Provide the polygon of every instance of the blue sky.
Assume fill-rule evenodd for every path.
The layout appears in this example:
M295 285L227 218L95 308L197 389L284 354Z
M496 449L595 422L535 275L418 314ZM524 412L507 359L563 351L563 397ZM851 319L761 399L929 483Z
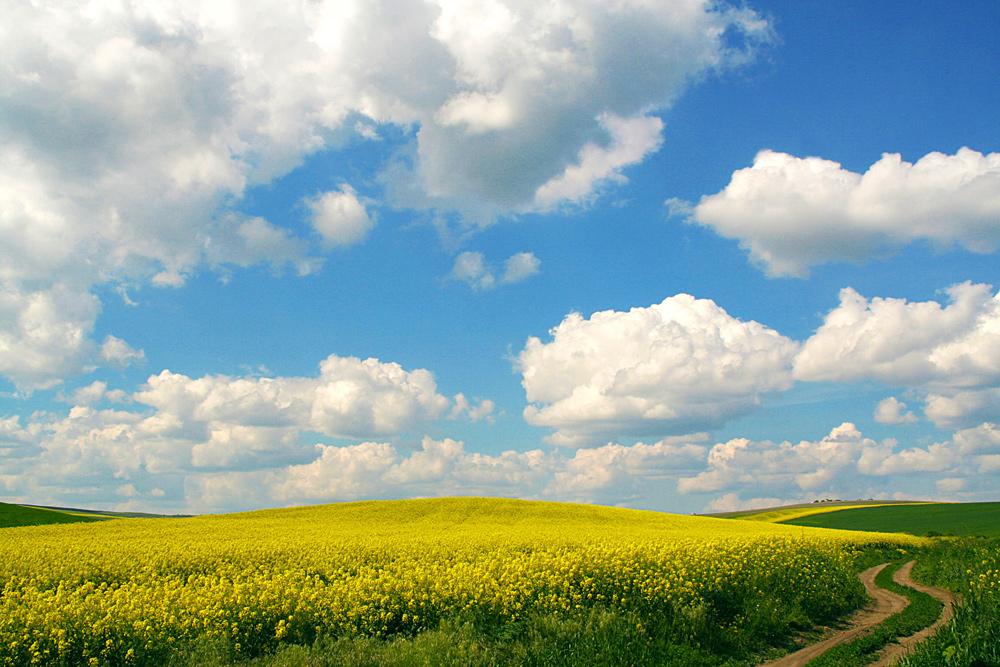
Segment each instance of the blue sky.
M453 495L494 495L609 504L679 512L722 510L835 497L997 500L1000 493L1000 178L998 6L995 2L944 3L646 2L397 0L378 3L16 3L0 12L0 403L0 501L170 512L226 511L358 499Z

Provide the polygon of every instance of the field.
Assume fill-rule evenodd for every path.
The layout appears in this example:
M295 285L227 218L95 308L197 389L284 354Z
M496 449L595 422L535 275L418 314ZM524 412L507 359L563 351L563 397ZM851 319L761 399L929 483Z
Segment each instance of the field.
M802 517L778 518L783 524L846 530L862 530L878 532L902 532L914 535L967 535L1000 536L1000 503L958 503L952 504L937 503L933 504L913 504L841 509Z
M0 665L159 665L208 645L228 660L262 659L322 647L385 656L403 646L433 643L437 636L445 647L428 664L601 664L743 665L796 631L829 622L864 601L854 564L859 548L878 547L914 549L924 542L911 536L822 530L570 504L472 498L355 503L182 519L119 519L99 523L0 529ZM346 660L330 664L391 664ZM440 657L458 651L452 663Z
M855 507L825 507L822 511L800 516L810 508L780 509L735 518L779 522L786 525L832 528L847 531L862 529L879 532L939 536L930 545L917 550L918 560L913 574L922 582L946 588L962 596L964 602L956 608L955 618L936 635L919 645L913 653L897 663L895 667L939 667L943 665L969 667L1000 667L1000 503L909 503L900 505ZM831 653L828 657L836 665L840 657Z
M53 524L58 524L99 521L100 517L86 516L53 510L2 503L0 503L0 528Z

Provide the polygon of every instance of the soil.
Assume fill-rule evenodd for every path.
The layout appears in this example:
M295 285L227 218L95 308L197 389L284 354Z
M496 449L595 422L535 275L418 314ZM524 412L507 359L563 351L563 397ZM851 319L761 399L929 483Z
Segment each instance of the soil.
M844 626L833 631L820 641L781 658L761 665L761 667L803 667L810 661L838 644L847 643L869 632L888 617L903 610L910 603L906 598L876 586L874 582L875 577L888 563L865 570L859 576L873 602L850 617ZM913 636L900 639L883 650L871 667L885 667L897 658L905 654L921 640L935 633L939 627L951 618L956 597L948 591L919 584L913 581L910 574L914 561L909 561L894 574L894 580L901 585L911 587L931 595L942 601L944 606L941 616L935 623Z

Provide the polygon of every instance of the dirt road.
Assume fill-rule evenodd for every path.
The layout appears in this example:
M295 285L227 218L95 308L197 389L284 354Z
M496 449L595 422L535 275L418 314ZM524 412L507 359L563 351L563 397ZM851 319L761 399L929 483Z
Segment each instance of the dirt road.
M847 628L828 638L774 661L766 663L760 667L803 667L810 661L834 646L852 641L860 635L865 634L888 617L903 610L909 603L906 598L876 586L874 582L875 577L888 563L865 570L859 576L867 591L875 600L868 607L856 613L849 619ZM902 585L911 587L934 596L944 603L943 613L935 623L912 637L903 638L884 649L872 667L886 667L889 663L910 650L916 643L932 634L952 616L955 596L950 592L916 583L911 579L910 574L914 561L909 561L894 574L894 580Z
M882 651L879 658L871 667L886 667L899 657L905 655L920 641L936 633L939 628L952 618L954 612L953 608L958 599L956 595L946 590L920 584L912 580L910 574L915 561L910 561L900 568L893 576L894 581L901 585L910 587L933 596L943 603L943 609L939 619L923 630L912 636L898 639L898 643L891 644Z

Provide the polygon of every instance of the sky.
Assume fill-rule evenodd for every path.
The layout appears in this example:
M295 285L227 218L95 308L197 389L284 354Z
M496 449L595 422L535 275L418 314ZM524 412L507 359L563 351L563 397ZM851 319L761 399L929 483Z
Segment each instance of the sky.
M1000 2L966 2L613 0L216 0L15 0L0 7L0 502L163 513L225 512L354 500L477 495L594 503L681 513L723 511L833 498L1000 501L1000 29Z

